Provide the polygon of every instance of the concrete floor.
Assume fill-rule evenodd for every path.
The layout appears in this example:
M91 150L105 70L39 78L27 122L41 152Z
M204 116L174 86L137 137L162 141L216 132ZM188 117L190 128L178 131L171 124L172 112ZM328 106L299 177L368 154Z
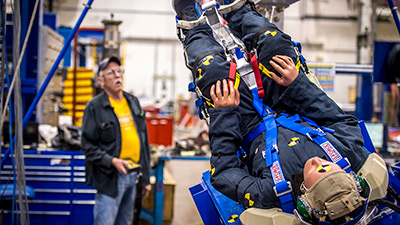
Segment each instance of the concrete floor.
M209 169L209 161L179 160L172 160L167 162L166 162L165 166L169 171L176 182L175 190L174 203L174 214L173 219L171 225L177 225L202 224L202 221L190 193L189 188L200 183L201 179L201 174Z

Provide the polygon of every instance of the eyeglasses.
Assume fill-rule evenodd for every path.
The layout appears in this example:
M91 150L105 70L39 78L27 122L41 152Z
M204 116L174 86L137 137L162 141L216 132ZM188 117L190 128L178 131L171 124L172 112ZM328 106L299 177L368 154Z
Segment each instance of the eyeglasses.
M116 75L116 73L120 74L124 74L125 70L121 67L119 68L114 70L114 69L109 70L105 72L103 72L102 71L101 76L107 76Z

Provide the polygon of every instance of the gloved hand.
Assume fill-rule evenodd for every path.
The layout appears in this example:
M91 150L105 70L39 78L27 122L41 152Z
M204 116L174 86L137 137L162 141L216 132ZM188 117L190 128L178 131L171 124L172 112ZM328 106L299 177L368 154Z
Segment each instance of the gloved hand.
M295 80L298 75L298 70L297 72L296 66L291 58L287 56L277 55L271 58L274 60L270 60L270 64L279 72L282 77L280 77L273 72L271 70L270 73L269 73L274 81L280 85L283 86L287 87L288 86Z
M233 82L229 82L229 90L228 87L227 80L224 79L222 82L223 84L223 93L221 93L221 81L217 81L216 85L212 85L210 91L210 95L214 103L214 107L216 108L227 107L238 106L240 102L240 96L239 92L237 88L234 88L234 86Z

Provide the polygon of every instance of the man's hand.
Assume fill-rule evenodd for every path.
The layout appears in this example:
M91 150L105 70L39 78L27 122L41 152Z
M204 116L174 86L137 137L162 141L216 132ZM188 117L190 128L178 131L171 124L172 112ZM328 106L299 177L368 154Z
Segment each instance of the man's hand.
M271 70L270 73L269 73L274 81L280 85L286 87L290 85L296 78L298 76L298 72L294 63L292 59L287 56L277 55L272 58L274 60L270 60L270 64L279 72L282 77L280 77L273 72ZM276 63L278 61L279 65Z
M214 103L214 107L216 108L227 107L238 106L240 102L240 96L239 92L237 88L234 88L234 86L233 82L229 82L229 88L228 90L228 85L226 80L224 78L223 83L223 93L221 93L221 81L217 81L216 86L214 83L211 87L210 91L210 95Z
M148 197L151 190L151 185L149 184L145 186L144 187L142 191L142 195L143 199Z
M120 173L124 174L128 174L126 168L127 167L129 166L129 163L125 160L117 158L113 158L112 160L112 164Z

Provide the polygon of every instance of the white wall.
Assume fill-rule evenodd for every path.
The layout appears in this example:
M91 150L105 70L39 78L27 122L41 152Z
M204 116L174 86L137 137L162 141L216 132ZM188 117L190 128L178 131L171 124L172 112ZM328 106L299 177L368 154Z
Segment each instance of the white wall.
M284 31L291 35L293 40L301 42L303 46L303 54L307 61L312 62L347 63L356 63L356 56L357 24L357 20L338 20L320 19L316 20L312 19L302 19L303 16L347 17L356 15L356 11L350 10L346 1L342 0L334 1L305 1L303 0L292 5L285 10ZM349 103L349 88L356 85L356 75L336 75L334 82L334 91L327 93L339 103Z

